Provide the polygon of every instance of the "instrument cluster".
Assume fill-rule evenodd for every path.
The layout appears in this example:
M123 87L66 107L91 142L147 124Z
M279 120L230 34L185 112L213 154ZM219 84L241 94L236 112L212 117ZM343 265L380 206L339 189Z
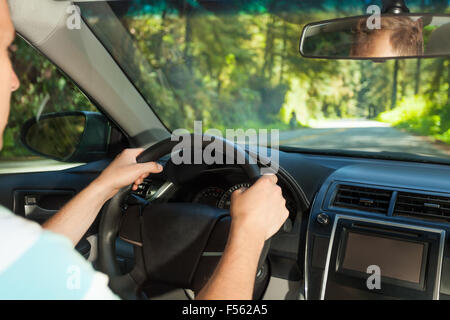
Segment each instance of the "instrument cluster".
M246 176L242 174L241 169L231 168L221 168L204 172L185 182L178 185L175 192L171 197L169 202L189 202L206 205L217 208L229 210L231 203L231 197L233 192L242 188L250 188L251 184ZM283 191L283 195L286 200L286 206L290 213L289 217L292 222L296 221L297 213L300 208L292 189L289 185L283 178L279 176L278 183Z
M231 203L231 196L233 192L239 189L244 188L249 188L252 184L243 182L245 183L239 183L227 188L220 187L216 186L208 187L202 189L198 192L195 195L192 199L193 203L203 204L219 208L229 210ZM296 204L291 195L283 190L283 195L286 200L286 206L290 213L290 218L293 222L295 219L297 208Z
M192 201L192 202L202 204L208 205L216 207L223 209L230 209L231 197L232 193L237 190L243 188L249 188L251 183L241 183L237 184L226 190L219 187L208 187L202 190L196 194Z

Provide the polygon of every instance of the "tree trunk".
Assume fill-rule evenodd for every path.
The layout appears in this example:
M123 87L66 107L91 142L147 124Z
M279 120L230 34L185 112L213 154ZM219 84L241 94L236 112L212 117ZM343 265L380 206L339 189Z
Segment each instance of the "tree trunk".
M165 32L165 24L167 11L165 7L164 9L161 16L161 22L160 26L161 30L158 36L157 58L160 68L162 64L163 46L163 40Z
M274 22L275 18L273 17L269 17L269 21L267 25L266 38L265 47L264 58L264 62L262 70L262 77L265 77L266 71L272 67L271 65L273 57L273 49L274 39L273 34Z
M397 103L397 93L398 79L399 61L400 60L395 60L394 66L393 83L392 95L391 104L391 109L395 108Z
M419 57L417 60L416 68L415 81L415 85L414 94L417 95L420 93L421 72L421 60ZM425 0L421 0L420 7L421 11L424 11L425 9Z
M188 9L187 2L186 0L185 3L185 17L186 21L185 28L185 41L184 39L185 45L184 52L183 54L186 65L190 73L192 73L192 62L190 54L190 48L192 37L192 30L190 13Z
M450 84L450 65L448 65L447 68L447 83L449 83ZM447 105L449 105L450 103L450 85L448 86L448 90Z
M414 91L415 95L419 94L420 92L420 86L421 68L421 59L417 59L416 69L415 80L415 89Z
M280 76L279 81L280 85L283 81L284 79L284 65L286 57L287 47L287 23L285 22L283 22L283 43L281 57Z

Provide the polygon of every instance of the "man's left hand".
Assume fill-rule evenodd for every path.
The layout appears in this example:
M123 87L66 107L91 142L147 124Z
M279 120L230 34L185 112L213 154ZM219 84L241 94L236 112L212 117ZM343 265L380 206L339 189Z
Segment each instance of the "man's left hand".
M126 149L119 155L116 158L103 172L96 180L95 183L102 185L107 191L108 199L113 197L121 188L131 184L133 184L132 190L137 190L138 187L149 174L154 173L159 173L164 169L161 165L155 162L139 163L136 162L136 158L145 150L140 148L138 149Z

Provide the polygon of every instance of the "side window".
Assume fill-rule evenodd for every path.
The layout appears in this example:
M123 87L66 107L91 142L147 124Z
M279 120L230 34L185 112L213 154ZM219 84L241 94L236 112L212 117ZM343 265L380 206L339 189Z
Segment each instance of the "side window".
M12 47L13 54L12 62L21 85L19 89L12 94L10 115L8 124L4 133L4 144L3 149L0 153L0 173L23 171L31 171L38 165L41 170L46 171L45 165L50 169L67 167L69 164L46 158L30 151L21 143L20 135L22 127L27 120L34 118L38 121L46 114L76 111L89 111L98 112L94 105L85 97L79 89L46 58L18 36ZM57 126L52 128L54 135L62 137L67 130L64 126L70 124L69 121L59 121Z

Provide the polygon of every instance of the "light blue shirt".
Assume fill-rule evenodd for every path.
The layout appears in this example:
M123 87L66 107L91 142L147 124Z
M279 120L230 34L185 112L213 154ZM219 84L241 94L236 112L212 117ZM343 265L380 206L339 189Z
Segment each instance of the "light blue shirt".
M65 300L70 299L117 299L116 295L108 288L108 280L107 276L94 270L90 263L81 256L74 248L70 240L64 237L42 229L38 224L16 216L0 205L0 299L42 299L46 300L51 299Z

